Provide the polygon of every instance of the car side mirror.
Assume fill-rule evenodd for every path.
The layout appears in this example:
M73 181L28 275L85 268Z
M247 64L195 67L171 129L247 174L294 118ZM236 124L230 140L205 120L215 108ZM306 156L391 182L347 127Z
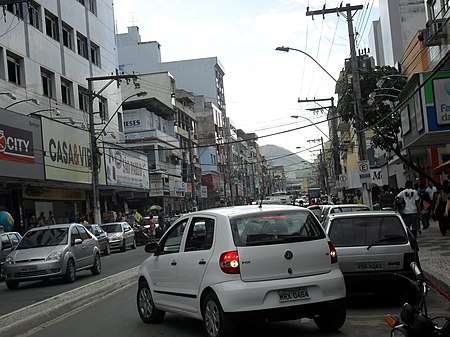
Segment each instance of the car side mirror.
M150 253L155 253L155 255L159 255L157 254L159 246L158 243L154 242L150 242L145 245L145 252Z
M73 246L78 245L82 243L82 240L78 238L77 238L73 240L73 245L75 245Z

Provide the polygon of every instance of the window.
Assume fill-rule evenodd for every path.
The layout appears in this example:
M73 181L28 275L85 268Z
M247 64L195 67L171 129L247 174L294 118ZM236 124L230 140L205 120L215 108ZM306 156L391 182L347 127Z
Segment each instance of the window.
M63 78L61 78L61 96L62 102L68 105L73 106L73 83Z
M161 243L158 252L161 255L165 254L178 253L180 250L181 243L184 231L188 221L188 219L184 219L186 220L181 221L174 226L170 229L170 233L166 236L164 242Z
M11 243L7 235L5 234L6 235L2 235L1 238L2 243L1 244L2 249L8 249L12 247Z
M189 230L187 237L185 251L209 250L212 246L214 234L214 220L207 218L193 218Z
M29 3L28 1L28 16L29 24L36 28L40 30L41 28L41 22L40 17L41 19L40 9L40 5L34 2L30 1Z
M23 62L23 58L21 58L17 56L7 52L7 59L8 77L8 81L14 83L18 85L22 85L23 79L22 81L23 72L22 68Z
M76 226L73 226L71 229L70 234L71 232L71 242L74 243L75 239L81 239L80 233L79 232Z
M119 132L123 132L123 117L121 112L118 112L117 114L118 124L118 128Z
M63 45L72 50L74 50L74 39L73 28L63 22L62 25Z
M84 6L85 4L85 0L77 0L78 2Z
M96 9L96 0L88 0L89 2L89 10L95 15L97 14Z
M89 239L91 238L89 234L87 232L85 228L81 226L77 226L77 228L80 234L81 239L84 240Z
M88 58L87 45L87 39L82 34L78 33L77 34L77 53L81 56L87 59Z
M7 4L6 7L7 10L12 13L19 18L23 19L23 12L22 5L21 3L18 3L14 4Z
M43 95L51 98L54 97L54 92L55 90L53 89L54 83L54 74L51 72L43 68L41 68L41 77L42 81Z
M55 16L51 13L47 11L45 11L45 22L46 34L52 38L58 41L59 41L58 22L58 20L56 16Z
M87 89L85 89L81 87L78 88L79 105L79 109L85 112L88 112L89 108L89 97Z
M97 45L92 42L90 44L90 54L92 63L100 67L100 49Z
M103 121L107 121L109 118L107 107L107 102L106 98L102 97L100 99L99 97L98 106L99 114Z
M8 235L13 246L14 247L19 243L20 239L20 238L17 234L13 233L12 233L8 234Z

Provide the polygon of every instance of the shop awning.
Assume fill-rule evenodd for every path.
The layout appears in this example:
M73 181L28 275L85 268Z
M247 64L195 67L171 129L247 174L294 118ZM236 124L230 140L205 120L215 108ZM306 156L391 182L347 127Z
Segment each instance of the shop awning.
M436 174L441 174L443 172L447 174L450 173L450 160L447 161L438 166L433 169L433 173Z

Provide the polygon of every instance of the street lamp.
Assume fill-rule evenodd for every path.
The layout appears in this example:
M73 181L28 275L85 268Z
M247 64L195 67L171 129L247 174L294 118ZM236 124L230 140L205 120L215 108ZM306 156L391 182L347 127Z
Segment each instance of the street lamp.
M26 99L15 102L9 105L4 108L6 110L11 107L17 104L24 102L28 102L28 101L32 102L37 105L41 105L40 104L39 100L38 100L34 98L29 98L31 99Z
M61 113L59 109L55 108L51 108L47 109L44 109L38 110L28 114L27 116L31 116L41 112L49 111L50 112L50 116L52 119L52 113L55 113L55 116L60 116Z
M305 55L315 62L321 69L337 83L338 81L321 65L317 60L307 53L301 50L295 48L280 46L282 47L278 47L274 50L279 51L288 52L291 50L293 50L301 53Z
M0 92L0 95L5 95L14 100L16 100L17 97L12 93L6 92Z
M298 115L292 115L291 118L295 118L296 119L301 118L306 120L311 123L311 125L315 126L325 137L329 140L328 134L327 136L317 125L317 123L315 123L310 119L306 117Z

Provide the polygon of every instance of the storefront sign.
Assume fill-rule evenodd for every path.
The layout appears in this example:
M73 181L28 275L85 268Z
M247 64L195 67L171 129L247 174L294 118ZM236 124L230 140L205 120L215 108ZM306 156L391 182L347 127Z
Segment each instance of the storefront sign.
M175 184L175 191L178 193L185 192L187 191L187 187L185 182L181 181L176 181Z
M90 138L88 132L69 125L51 120L46 118L41 118L42 123L45 157L45 173L46 179L62 181L68 181L76 183L91 183L92 176L91 173L91 159Z
M200 198L208 198L208 193L207 186L202 185L200 188Z
M113 186L117 186L130 187L144 189L149 189L148 162L147 157L145 154L134 151L121 149L111 144L105 144L104 149L105 153L107 184Z
M161 196L163 196L163 178L161 174L152 174L149 176L150 186L150 197Z
M4 110L0 110L0 119L2 123L0 126L0 176L38 179L44 179L42 147L41 124L39 119L29 117L16 113Z
M24 199L47 200L67 200L65 201L86 200L86 192L82 190L60 189L54 189L36 186L27 185L23 187L22 191L22 195Z
M450 78L440 78L433 80L433 86L435 103L436 115L436 120L438 125L446 125L450 124Z

